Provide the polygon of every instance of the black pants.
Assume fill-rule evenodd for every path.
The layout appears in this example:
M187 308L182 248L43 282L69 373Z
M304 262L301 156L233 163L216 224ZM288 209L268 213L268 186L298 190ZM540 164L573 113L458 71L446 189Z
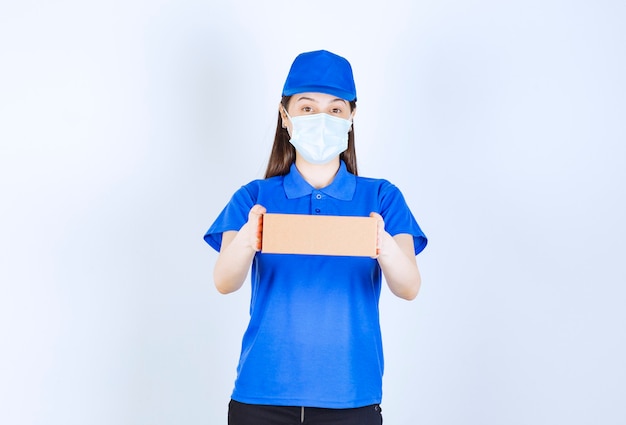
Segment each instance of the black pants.
M382 425L383 421L380 406L376 404L358 408L344 409L334 409L303 407L262 405L246 404L231 400L229 404L228 425L355 425Z

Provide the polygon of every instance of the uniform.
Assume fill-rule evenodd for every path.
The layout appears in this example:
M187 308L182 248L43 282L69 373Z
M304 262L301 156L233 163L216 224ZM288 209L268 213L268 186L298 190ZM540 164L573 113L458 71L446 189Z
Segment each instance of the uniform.
M244 336L232 399L242 403L284 406L305 406L340 409L352 408L380 403L382 395L383 356L378 307L382 277L377 260L361 257L273 254L257 252L252 263L250 321ZM307 183L293 164L288 175L253 181L238 190L206 233L204 239L210 246L219 251L223 232L240 229L248 220L248 213L253 205L260 204L270 213L354 216L368 216L373 211L383 216L386 231L392 235L405 233L413 236L415 255L424 250L427 240L407 205L399 189L386 180L360 177L348 172L342 161L339 170L330 186L317 190Z

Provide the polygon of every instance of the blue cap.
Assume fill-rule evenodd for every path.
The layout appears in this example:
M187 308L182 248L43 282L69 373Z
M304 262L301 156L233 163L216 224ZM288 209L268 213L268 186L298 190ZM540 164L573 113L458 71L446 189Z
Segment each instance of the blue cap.
M345 58L324 50L319 50L310 52L302 53L296 57L291 67L284 86L282 96L290 96L298 93L309 92L318 92L333 95L348 101L356 101L356 90L351 65Z

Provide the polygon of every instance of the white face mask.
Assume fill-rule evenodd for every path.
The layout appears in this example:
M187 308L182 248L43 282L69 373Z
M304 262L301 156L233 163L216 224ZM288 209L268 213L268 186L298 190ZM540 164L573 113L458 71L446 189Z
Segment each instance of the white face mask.
M307 162L314 164L324 164L329 162L334 158L347 149L348 143L348 133L352 125L352 121L336 117L323 113L291 117L285 111L292 124L292 130L290 136L290 142Z

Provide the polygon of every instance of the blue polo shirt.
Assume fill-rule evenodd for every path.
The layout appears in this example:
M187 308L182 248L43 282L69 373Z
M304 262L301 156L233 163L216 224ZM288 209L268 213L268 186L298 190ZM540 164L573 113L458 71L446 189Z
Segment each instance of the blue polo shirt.
M259 251L252 262L250 321L243 338L241 354L232 398L242 403L333 408L352 408L382 402L383 355L378 306L382 280L380 268L376 259L358 257L279 254L265 254ZM307 183L293 164L288 175L253 181L238 190L204 236L206 242L219 252L223 232L240 229L246 222L250 208L257 203L264 206L268 213L283 213L352 216L368 216L373 211L383 216L386 231L393 235L405 233L413 236L416 255L425 248L427 240L397 187L385 180L360 177L349 173L343 161L333 182L325 188L316 189Z

